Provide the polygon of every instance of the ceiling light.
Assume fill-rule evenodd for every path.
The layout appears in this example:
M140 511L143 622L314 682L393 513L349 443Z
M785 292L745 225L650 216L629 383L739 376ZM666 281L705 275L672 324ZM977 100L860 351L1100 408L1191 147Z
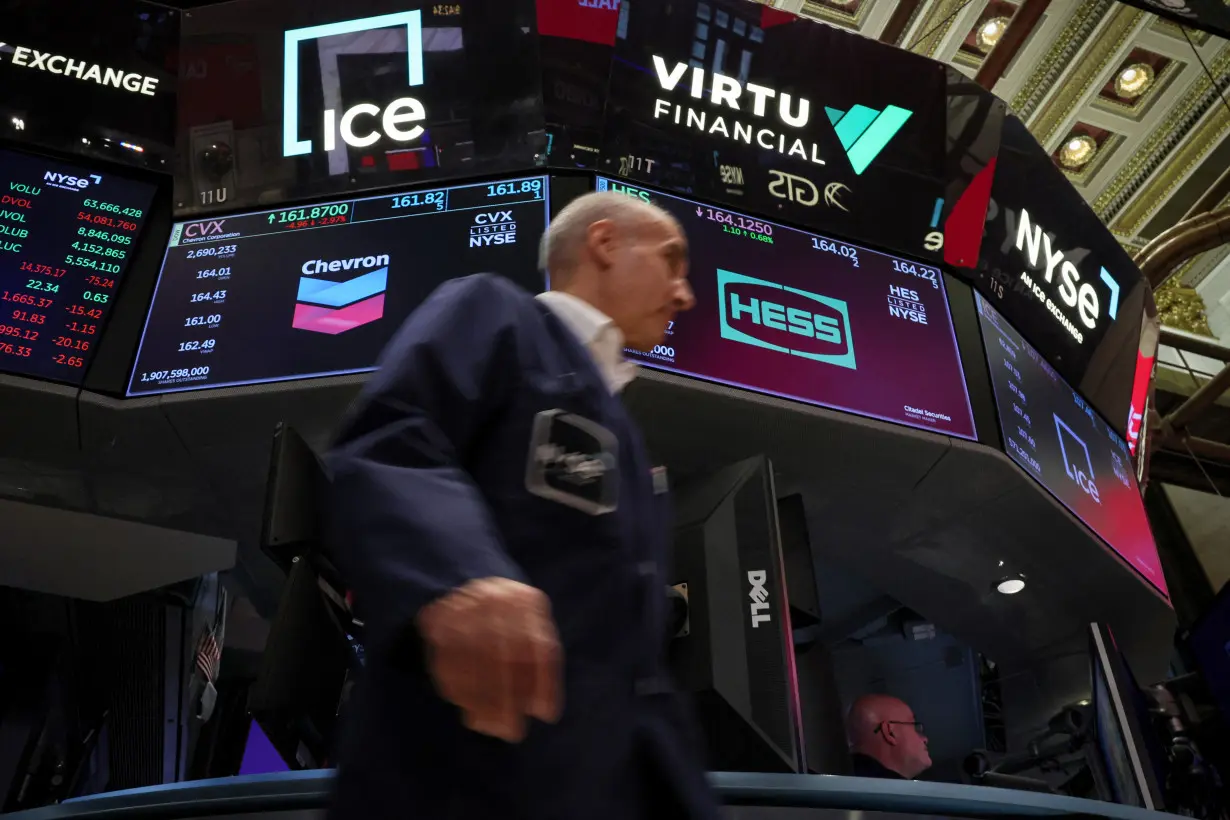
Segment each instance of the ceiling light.
M1009 25L1010 20L1006 17L995 17L986 21L979 26L975 39L978 48L984 52L992 50L999 41Z
M1116 94L1126 99L1136 99L1145 93L1152 85L1155 77L1154 69L1149 65L1142 62L1126 66L1116 77L1114 85Z
M996 590L1002 594L1007 595L1014 595L1022 591L1025 586L1025 580L1018 576L1001 579L996 586Z
M1096 141L1088 135L1082 134L1070 137L1059 151L1059 161L1066 168L1075 170L1084 166L1093 158L1099 148Z

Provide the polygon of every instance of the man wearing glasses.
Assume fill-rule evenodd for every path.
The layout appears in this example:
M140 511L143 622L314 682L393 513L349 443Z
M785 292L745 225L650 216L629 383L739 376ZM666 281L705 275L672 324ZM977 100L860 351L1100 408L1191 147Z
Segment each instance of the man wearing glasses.
M854 775L861 777L912 780L932 766L922 722L917 721L910 706L897 698L885 695L864 695L857 700L851 708L848 721Z

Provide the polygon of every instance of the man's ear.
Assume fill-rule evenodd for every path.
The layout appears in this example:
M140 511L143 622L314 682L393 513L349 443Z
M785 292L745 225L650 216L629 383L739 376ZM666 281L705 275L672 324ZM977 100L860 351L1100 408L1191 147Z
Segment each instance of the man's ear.
M614 263L614 259L616 240L616 230L614 222L609 219L604 219L593 222L588 226L586 234L586 243L588 251L601 268L610 268Z
M891 745L897 745L899 741L896 738L891 724L886 722L881 725L881 733L887 743Z

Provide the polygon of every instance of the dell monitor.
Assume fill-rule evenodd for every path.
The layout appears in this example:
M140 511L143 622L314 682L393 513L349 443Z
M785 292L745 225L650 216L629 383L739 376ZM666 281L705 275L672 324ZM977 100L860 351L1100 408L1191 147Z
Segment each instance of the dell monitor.
M692 695L705 731L709 769L733 771L806 772L792 633L772 468L765 457L757 457L726 468L705 479L683 485L676 495L675 557L669 581L685 594L689 603L686 629L670 643L671 668L680 686Z

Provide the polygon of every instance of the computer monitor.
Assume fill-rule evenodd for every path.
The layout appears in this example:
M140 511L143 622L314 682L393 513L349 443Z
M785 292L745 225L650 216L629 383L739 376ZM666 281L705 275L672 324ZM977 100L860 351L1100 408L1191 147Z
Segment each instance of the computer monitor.
M683 591L689 602L686 633L676 637L669 646L672 669L681 688L691 693L703 723L710 770L800 772L806 768L789 605L772 469L768 459L756 457L725 468L716 474L681 486L676 494L675 558L669 581Z
M1191 629L1185 643L1191 657L1204 680L1210 695L1220 711L1223 728L1230 728L1230 582L1220 591L1211 605Z
M1096 623L1089 626L1092 680L1092 701L1094 717L1094 754L1104 773L1107 793L1103 797L1117 803L1165 812L1165 801L1160 787L1150 726L1142 695L1129 668L1117 648L1109 628Z

